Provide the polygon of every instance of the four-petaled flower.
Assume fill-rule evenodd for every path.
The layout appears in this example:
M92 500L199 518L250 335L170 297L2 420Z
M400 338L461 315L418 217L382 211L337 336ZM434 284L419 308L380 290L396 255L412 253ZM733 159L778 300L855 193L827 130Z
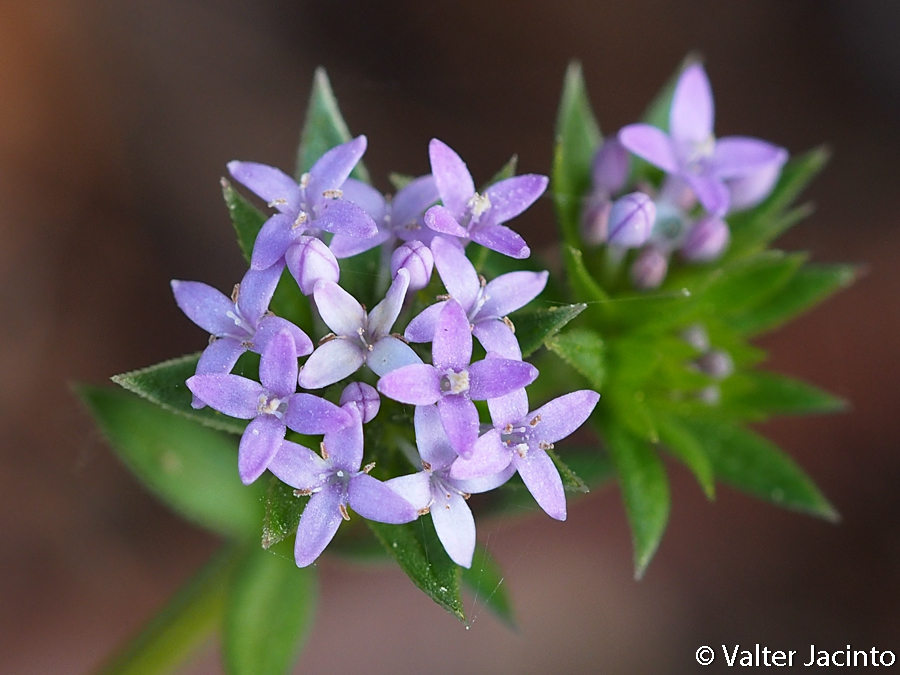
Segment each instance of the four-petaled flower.
M514 258L527 258L530 254L530 249L520 235L502 224L523 212L545 191L549 180L545 175L527 174L502 180L488 187L482 195L476 192L473 179L465 164L456 152L437 139L431 139L429 152L432 170L443 205L433 207L426 212L425 223L435 232L459 238L464 244L470 240L490 249Z
M262 354L259 372L261 383L234 374L206 374L191 376L186 383L191 392L205 403L218 411L235 418L252 420L245 430L239 445L238 467L241 480L246 484L252 483L263 473L278 450L288 428L303 434L322 434L350 423L348 413L332 403L313 395L296 393L298 366L294 340L288 331L280 331L270 340Z
M332 539L342 520L349 520L348 506L364 518L378 522L397 524L410 522L418 518L418 512L411 504L385 484L368 475L371 465L361 469L363 454L363 420L357 402L347 402L342 409L350 420L341 428L325 433L321 446L321 457L302 445L285 440L268 468L281 480L296 489L298 495L311 495L300 519L295 542L295 562L301 568L314 562Z
M472 400L491 400L528 385L537 377L538 371L533 365L523 361L504 358L490 352L485 360L471 363L473 345L471 327L463 307L455 300L450 299L443 307L438 318L432 345L432 364L415 364L404 366L386 374L376 384L382 394L400 402L419 406L437 403L441 421L454 450L461 456L469 456L478 437L479 423L478 412Z
M701 64L693 64L683 71L676 86L670 110L669 134L648 124L632 124L619 131L619 139L628 150L665 171L686 181L706 210L712 215L721 216L729 210L730 199L728 183L735 182L741 185L741 179L758 176L769 177L774 170L775 176L788 157L785 149L755 138L733 136L717 140L713 134L714 106L711 88L706 74ZM748 202L742 195L742 206Z
M263 199L279 212L267 220L257 237L251 257L251 268L261 270L282 262L288 248L304 235L322 230L360 238L372 237L378 232L374 220L359 206L343 198L342 186L366 150L366 136L358 136L353 140L330 149L300 179L299 184L279 169L258 163L233 161L227 165L233 177Z

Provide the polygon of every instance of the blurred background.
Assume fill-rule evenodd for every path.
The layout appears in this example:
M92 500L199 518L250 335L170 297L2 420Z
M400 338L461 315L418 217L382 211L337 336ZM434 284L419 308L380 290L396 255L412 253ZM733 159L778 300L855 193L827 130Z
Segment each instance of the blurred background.
M510 633L475 600L470 630L432 603L395 568L367 569L323 558L320 613L297 672L439 673L676 673L696 671L695 649L719 646L761 644L808 654L809 645L900 651L900 460L896 407L900 369L900 250L898 166L900 147L900 5L890 2L651 0L612 2L265 0L1 0L0 5L0 329L0 672L12 675L89 673L141 625L218 546L216 539L177 518L142 490L111 454L67 386L71 381L104 382L111 375L200 349L207 338L177 310L168 287L171 278L197 279L228 290L244 271L217 182L230 159L255 160L291 169L314 67L325 65L351 130L370 137L366 163L382 190L389 171L427 173L427 141L437 135L463 155L479 183L517 152L521 171L548 172L562 75L570 58L581 59L595 111L608 134L636 118L690 49L703 53L716 96L718 133L760 136L798 153L826 141L835 152L831 165L806 194L818 211L779 243L787 249L812 249L816 261L865 263L867 272L854 287L764 341L773 368L811 381L852 401L850 412L832 417L781 420L763 428L811 474L844 517L838 526L782 511L723 488L710 505L684 469L670 462L674 504L668 532L643 581L633 581L629 530L614 486L572 504L568 522L559 525L539 512L481 523L480 534L504 567L521 628ZM547 198L516 224L534 249L556 236ZM212 646L184 668L186 673L220 673L217 651Z

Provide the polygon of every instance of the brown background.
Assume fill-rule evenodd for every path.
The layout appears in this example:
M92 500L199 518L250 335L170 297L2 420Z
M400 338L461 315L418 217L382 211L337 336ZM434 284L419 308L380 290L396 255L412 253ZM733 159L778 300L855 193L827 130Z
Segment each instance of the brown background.
M616 3L491 0L422 3L157 0L3 0L0 7L0 407L0 672L13 674L88 673L162 603L218 545L213 538L181 521L147 495L110 454L66 386L69 381L92 381L200 348L206 338L174 307L167 284L170 278L198 279L228 289L243 272L217 185L228 159L251 159L290 168L313 68L325 64L352 130L369 135L368 166L383 189L388 171L427 172L427 140L436 135L460 152L481 181L517 151L522 171L548 171L553 121L564 67L572 56L582 59L594 106L607 133L635 119L687 51L703 52L717 97L717 133L762 136L798 152L827 141L836 153L828 172L807 192L818 212L780 243L791 249L812 248L816 260L865 262L869 272L855 287L762 343L773 352L769 366L810 380L853 401L852 411L841 416L780 421L764 428L811 473L845 518L837 527L776 509L723 489L710 506L682 467L671 465L674 505L668 533L643 582L632 581L630 539L615 487L575 503L565 525L537 513L481 524L480 534L503 564L522 627L510 634L476 601L470 631L423 597L396 569L363 569L324 559L319 617L298 671L381 673L677 673L698 671L693 654L704 643L720 651L723 643L809 651L809 645L900 650L900 457L897 440L898 322L898 167L900 96L897 12L889 2L646 0ZM532 245L550 242L555 231L546 199L517 224ZM185 672L219 673L218 657L212 648Z

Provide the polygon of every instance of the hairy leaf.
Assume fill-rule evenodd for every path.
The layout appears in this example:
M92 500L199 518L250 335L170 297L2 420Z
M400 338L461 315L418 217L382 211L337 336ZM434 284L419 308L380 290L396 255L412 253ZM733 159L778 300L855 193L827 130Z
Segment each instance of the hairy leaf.
M603 341L597 333L588 329L573 329L546 339L547 348L561 358L583 376L596 390L601 390L606 369L605 362L605 351Z
M552 338L567 324L571 321L587 307L584 303L567 305L523 311L515 314L511 317L515 326L515 330L523 358L528 357L543 345L547 340Z

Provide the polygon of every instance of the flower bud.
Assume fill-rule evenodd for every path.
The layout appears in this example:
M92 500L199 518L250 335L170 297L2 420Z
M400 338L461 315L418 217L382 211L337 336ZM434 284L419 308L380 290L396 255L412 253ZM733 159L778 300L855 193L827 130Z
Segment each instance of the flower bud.
M636 248L642 246L648 239L651 233L656 216L656 207L653 201L646 193L636 192L623 196L614 202L609 213L609 226L608 245L619 248Z
M668 266L668 257L664 252L655 247L649 247L640 253L632 265L630 272L633 285L640 290L658 288L666 277Z
M731 375L734 371L734 363L729 353L722 350L715 349L708 352L699 358L694 362L700 371L715 379L720 380L724 379Z
M614 194L622 189L628 177L629 163L628 152L618 139L618 136L606 138L593 158L592 169L593 186L595 190L602 191L608 194Z
M730 237L728 225L722 219L710 216L699 220L693 227L688 234L681 249L681 254L685 260L693 262L707 262L718 258L724 251L728 244Z
M391 257L391 275L393 279L400 269L406 269L410 278L408 292L417 291L427 286L430 281L434 265L434 259L431 251L423 242L412 240L404 243L395 250Z
M711 345L709 336L704 326L700 324L693 324L685 329L681 334L682 339L697 350L699 352L705 352L709 351Z
M784 160L782 160L765 166L753 172L734 179L724 181L730 192L729 212L733 212L748 209L762 202L772 191L780 175Z
M380 408L380 397L377 391L371 386L361 382L351 382L342 392L339 402L342 408L349 403L353 404L360 413L363 423L367 423L373 419L377 414Z
M606 194L601 192L592 196L582 215L581 231L582 237L586 244L593 246L597 246L606 242L608 231L608 223L612 202Z
M296 243L290 246L285 255L288 269L304 295L311 295L318 280L325 280L337 283L340 275L340 269L336 258L326 244L316 237L306 236L301 236Z

